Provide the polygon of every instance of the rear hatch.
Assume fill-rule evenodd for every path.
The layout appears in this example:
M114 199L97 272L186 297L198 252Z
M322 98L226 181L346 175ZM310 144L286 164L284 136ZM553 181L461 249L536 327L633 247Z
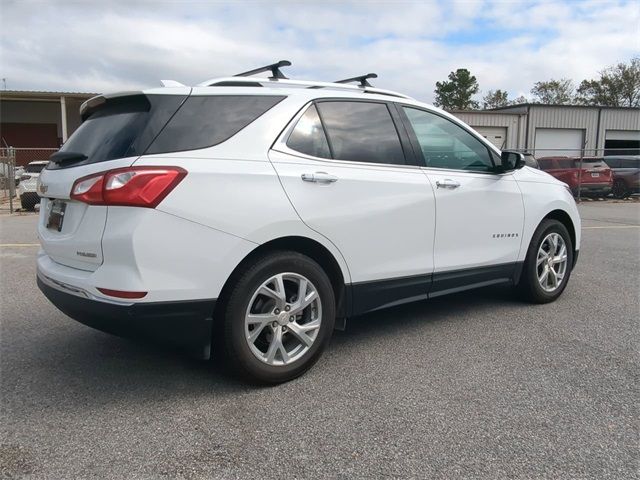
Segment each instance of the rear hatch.
M52 260L63 265L90 271L96 270L103 260L101 243L107 217L107 206L91 205L70 199L72 187L77 180L92 174L118 168L131 166L145 151L188 96L190 88L171 89L171 94L160 94L146 95L140 92L95 97L83 105L82 116L83 122L59 151L51 157L50 162L40 175L38 193L42 197L38 231L43 249Z
M575 159L575 167L579 172L579 179L582 184L605 183L612 183L612 171L602 158L587 157L583 159Z

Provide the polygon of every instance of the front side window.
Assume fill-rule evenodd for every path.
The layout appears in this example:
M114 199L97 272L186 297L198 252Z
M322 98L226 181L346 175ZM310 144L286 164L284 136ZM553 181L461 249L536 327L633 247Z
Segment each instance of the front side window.
M298 121L287 141L287 146L292 149L305 154L322 158L331 158L331 154L321 121L314 105L311 105Z
M494 167L494 163L486 146L475 137L456 124L435 114L409 107L403 107L417 138L427 167L472 171L491 171Z
M345 101L321 101L317 105L318 110L326 129L329 145L334 159L371 163L392 164L404 164L405 160L399 136L387 106L382 103L356 102Z

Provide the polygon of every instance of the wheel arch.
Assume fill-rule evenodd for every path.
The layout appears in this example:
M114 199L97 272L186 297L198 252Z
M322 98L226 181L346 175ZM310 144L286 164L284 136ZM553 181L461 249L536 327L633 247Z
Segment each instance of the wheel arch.
M546 219L553 219L558 221L564 225L567 229L570 235L571 240L573 249L573 265L571 266L572 270L577 261L578 253L578 249L576 248L577 242L577 234L575 226L573 221L570 215L566 211L559 209L555 209L547 214L541 221L541 222Z
M336 318L347 318L350 306L350 300L346 286L346 281L340 264L331 251L319 242L311 238L300 236L287 236L274 239L261 244L251 251L240 261L226 281L221 291L216 308L216 313L223 308L227 297L227 293L246 266L261 257L275 251L293 251L307 256L319 264L328 276L334 291L336 302Z

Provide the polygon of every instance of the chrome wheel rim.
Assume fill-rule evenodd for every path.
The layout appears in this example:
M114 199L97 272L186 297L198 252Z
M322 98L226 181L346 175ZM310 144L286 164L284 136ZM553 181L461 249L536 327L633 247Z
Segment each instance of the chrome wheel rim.
M537 258L537 276L539 284L545 292L551 293L557 290L561 285L566 272L568 260L566 243L560 234L556 233L549 233L543 240L538 251Z
M290 364L298 360L312 347L318 336L322 320L322 304L317 289L310 280L300 274L287 272L272 276L253 293L245 314L245 337L251 352L261 361L272 366L281 366Z

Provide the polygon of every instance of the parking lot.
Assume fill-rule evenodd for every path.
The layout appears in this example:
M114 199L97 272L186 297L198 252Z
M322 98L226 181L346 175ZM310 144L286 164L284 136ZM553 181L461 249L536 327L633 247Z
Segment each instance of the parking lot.
M64 478L425 478L637 478L640 465L639 440L640 250L640 205L639 201L582 203L583 239L578 265L564 295L554 304L535 306L519 303L506 288L491 288L390 309L351 320L345 332L338 332L322 360L306 375L285 385L268 388L249 387L231 378L216 364L192 360L172 351L111 336L73 322L48 303L35 285L35 214L0 215L1 376L2 430L0 440L0 469L5 477Z

